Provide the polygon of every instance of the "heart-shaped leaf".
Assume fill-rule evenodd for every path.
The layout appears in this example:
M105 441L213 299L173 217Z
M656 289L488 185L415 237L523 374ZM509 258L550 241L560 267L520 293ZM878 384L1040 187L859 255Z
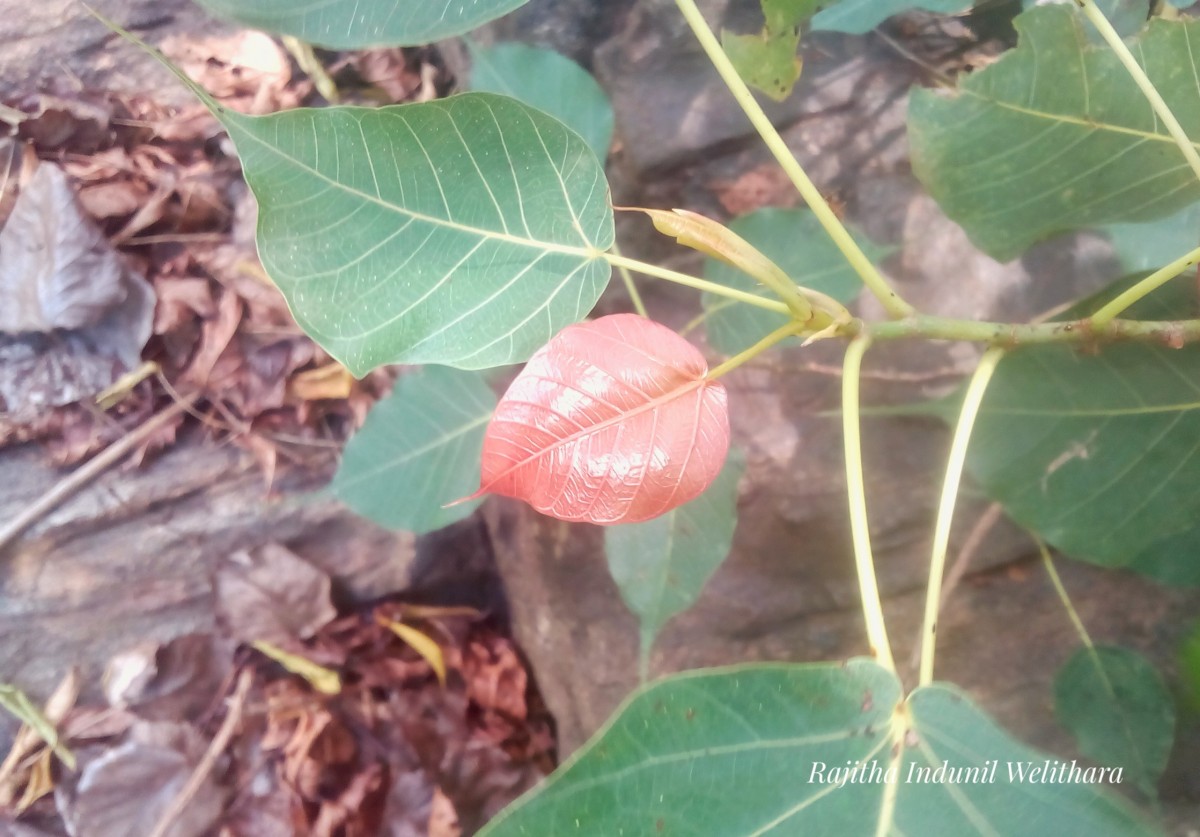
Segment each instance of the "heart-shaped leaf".
M633 314L617 314L567 328L536 353L502 399L485 435L480 494L492 492L525 500L541 512L560 519L605 524L637 522L654 518L695 498L718 476L729 447L727 393L722 384L707 380L707 364L698 349L666 327Z
M1100 785L1116 771L1048 757L1016 742L956 688L936 683L903 697L897 677L871 661L853 660L845 664L761 664L688 672L655 683L634 694L594 738L550 777L499 815L480 833L486 837L530 835L835 835L1097 835L1130 837L1160 833L1122 800Z
M401 378L392 394L374 405L362 429L346 445L341 465L332 485L332 492L355 511L383 526L425 534L470 516L477 504L467 503L447 508L443 504L476 486L484 432L497 400L481 373L429 366Z
M1149 797L1155 798L1157 782L1166 766L1174 738L1175 714L1172 697L1154 665L1133 650L1114 646L1081 647L1060 670L1055 678L1055 709L1060 720L1075 736L1083 753L1102 764L1123 767L1129 781Z
M606 286L611 270L600 254L613 242L613 221L603 169L582 138L548 115L505 96L471 93L431 102L374 109L351 107L295 110L258 118L217 110L236 146L246 178L259 203L258 249L265 269L286 297L300 327L358 376L387 363L436 363L469 370L524 361L557 330L584 317Z
M1194 583L1200 575L1195 547L1200 539L1200 412L1200 345L1177 348L1140 342L1112 344L1097 354L1065 346L1030 346L1011 352L1000 364L986 394L974 430L967 464L976 481L1019 523L1069 555L1105 566L1128 566L1172 583ZM1164 320L1196 316L1194 276L1176 279L1126 312L1140 319ZM1129 277L1063 313L1064 320L1088 315L1125 288L1137 277ZM955 398L941 403L948 423Z
M737 486L744 470L744 457L734 448L713 484L696 499L651 521L607 528L605 532L605 552L611 575L619 587L623 600L639 619L643 665L656 636L669 619L693 606L707 581L729 554L737 522Z
M606 93L586 70L569 58L551 50L518 43L501 43L479 48L469 42L472 64L469 85L473 91L496 93L513 97L552 116L579 133L602 161L607 157L614 129L614 115Z
M1019 45L983 70L964 76L954 94L915 89L910 102L908 125L914 171L948 216L963 226L976 244L995 259L1011 260L1035 242L1060 231L1106 223L1149 221L1175 212L1200 199L1200 186L1175 143L1115 54L1108 47L1088 44L1088 25L1072 4L1036 6L1015 19ZM1196 137L1200 119L1196 80L1200 61L1193 45L1200 39L1200 22L1155 19L1129 43L1153 84L1190 136Z

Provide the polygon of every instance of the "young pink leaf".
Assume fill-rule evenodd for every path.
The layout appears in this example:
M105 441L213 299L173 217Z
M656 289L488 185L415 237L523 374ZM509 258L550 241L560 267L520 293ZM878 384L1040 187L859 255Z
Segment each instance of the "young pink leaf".
M485 435L480 493L490 492L523 499L539 511L559 519L607 524L636 522L654 518L695 498L717 477L729 447L728 397L722 384L706 379L707 365L700 351L668 328L637 315L620 313L566 328L532 357L500 402Z

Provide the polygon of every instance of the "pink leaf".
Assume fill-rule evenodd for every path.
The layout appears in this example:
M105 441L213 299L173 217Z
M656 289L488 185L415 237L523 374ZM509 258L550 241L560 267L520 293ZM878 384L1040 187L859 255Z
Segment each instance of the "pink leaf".
M695 498L715 479L725 459L729 443L727 395L723 385L706 379L707 365L700 351L668 328L634 314L618 314L566 328L534 355L500 402L485 435L480 494L491 492L523 499L539 511L559 519L607 524L636 522L654 518Z

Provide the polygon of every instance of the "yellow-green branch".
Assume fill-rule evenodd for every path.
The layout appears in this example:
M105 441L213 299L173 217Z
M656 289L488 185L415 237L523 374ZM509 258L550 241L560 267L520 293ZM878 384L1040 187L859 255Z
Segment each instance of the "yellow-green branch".
M693 0L676 0L677 5L713 65L752 124L827 233L868 288L878 299L892 317L899 318L911 315L915 309L898 295L857 244L799 163L738 73Z

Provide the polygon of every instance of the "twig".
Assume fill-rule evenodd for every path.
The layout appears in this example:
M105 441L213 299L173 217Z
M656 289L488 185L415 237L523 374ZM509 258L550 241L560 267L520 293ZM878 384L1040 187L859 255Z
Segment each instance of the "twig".
M27 529L122 459L185 409L199 396L192 396L182 401L171 404L98 454L91 460L60 481L28 507L16 519L0 530L0 554Z
M213 768L217 760L225 751L241 719L245 703L253 678L251 669L243 669L239 676L233 695L229 699L226 717L203 756L194 769L187 782L160 817L149 837L164 837L195 796Z

